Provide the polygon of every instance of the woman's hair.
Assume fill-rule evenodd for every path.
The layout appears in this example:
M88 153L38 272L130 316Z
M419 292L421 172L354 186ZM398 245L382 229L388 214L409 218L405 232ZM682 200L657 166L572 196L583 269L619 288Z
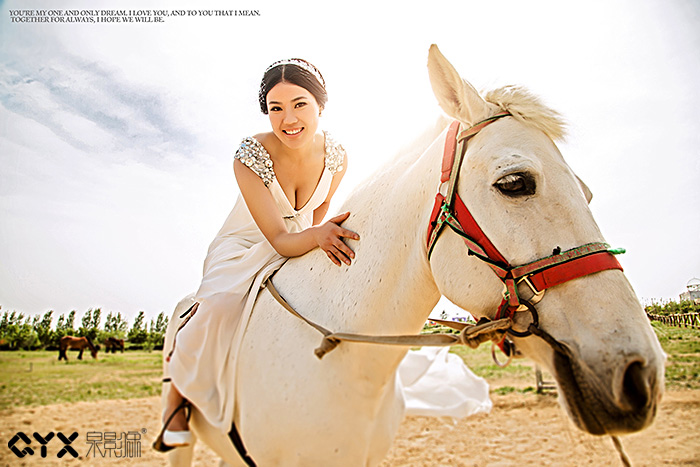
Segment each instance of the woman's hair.
M287 82L302 87L311 93L319 105L320 109L323 109L328 99L327 93L325 87L325 82L319 70L313 65L304 59L293 59L278 61L269 66L265 72L260 86L259 95L259 102L262 113L268 114L268 110L266 100L267 95L274 86L281 82Z

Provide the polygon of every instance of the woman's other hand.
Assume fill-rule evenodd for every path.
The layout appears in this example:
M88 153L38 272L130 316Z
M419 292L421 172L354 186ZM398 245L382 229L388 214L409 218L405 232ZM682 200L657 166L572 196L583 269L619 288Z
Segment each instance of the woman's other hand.
M359 235L340 226L349 216L351 212L347 212L333 218L326 222L314 228L315 232L314 237L318 245L327 255L332 262L338 266L341 266L341 262L350 265L355 256L353 250L348 247L342 239L343 237L355 240L359 240Z

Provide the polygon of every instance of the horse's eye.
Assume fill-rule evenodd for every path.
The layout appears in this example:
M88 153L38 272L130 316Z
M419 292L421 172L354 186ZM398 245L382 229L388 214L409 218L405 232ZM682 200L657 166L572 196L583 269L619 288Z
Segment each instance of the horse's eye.
M511 197L516 197L533 195L536 190L536 185L534 179L529 174L521 173L516 173L507 175L498 180L494 185L502 194Z

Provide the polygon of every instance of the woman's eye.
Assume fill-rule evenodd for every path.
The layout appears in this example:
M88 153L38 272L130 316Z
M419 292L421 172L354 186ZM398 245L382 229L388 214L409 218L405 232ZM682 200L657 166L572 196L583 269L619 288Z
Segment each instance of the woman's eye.
M507 175L498 180L494 185L502 194L510 197L529 196L534 194L536 190L536 184L534 179L531 175L524 173L516 173Z
M295 106L295 108L300 108L306 105L308 103L304 102L298 102Z
M272 106L274 107L270 107L269 110L271 112L276 112L281 111L281 108L278 106Z

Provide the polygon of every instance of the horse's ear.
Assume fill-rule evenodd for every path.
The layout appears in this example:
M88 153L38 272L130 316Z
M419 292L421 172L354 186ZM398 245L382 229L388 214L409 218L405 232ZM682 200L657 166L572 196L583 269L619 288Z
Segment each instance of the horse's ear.
M585 183L576 175L576 178L581 189L589 205L593 197L593 195L591 191Z
M436 45L432 44L429 51L428 60L428 68L431 85L434 93L442 109L451 117L471 125L488 117L492 113L494 106L485 102L471 84L461 78L455 69L439 50Z

